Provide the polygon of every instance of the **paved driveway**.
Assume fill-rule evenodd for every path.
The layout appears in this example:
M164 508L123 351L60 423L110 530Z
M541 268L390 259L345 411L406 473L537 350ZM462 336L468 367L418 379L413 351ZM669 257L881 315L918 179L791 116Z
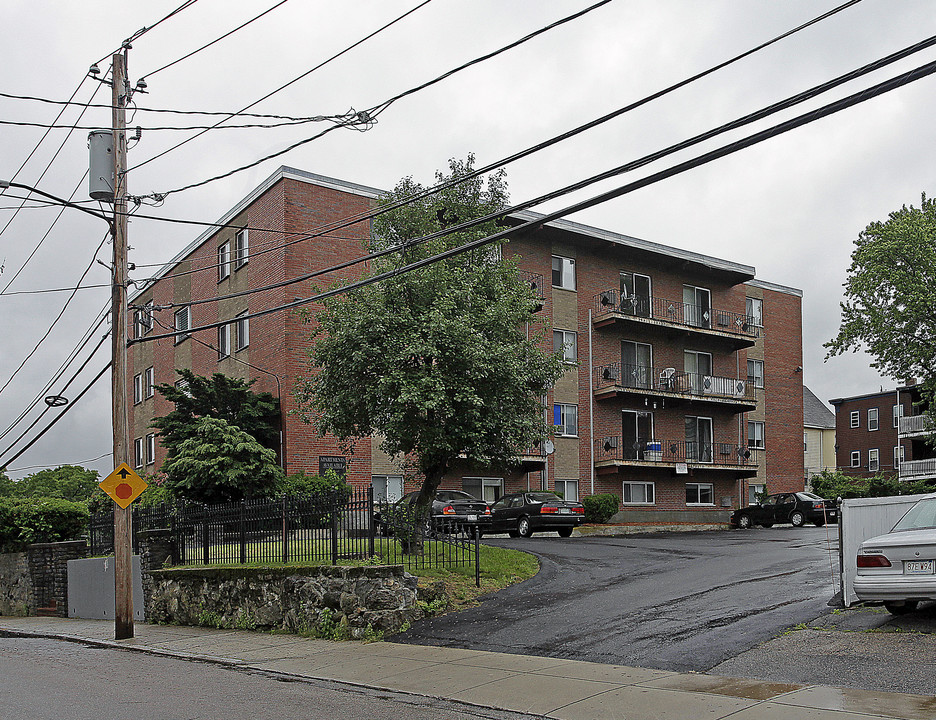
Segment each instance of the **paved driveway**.
M590 537L558 538L554 533L525 539L485 539L492 544L527 550L539 556L542 568L537 577L489 597L480 607L418 622L406 633L393 637L397 641L557 657L679 671L704 671L801 623L807 623L828 612L827 602L838 588L837 527L826 528L778 526L770 529L650 534L620 538Z

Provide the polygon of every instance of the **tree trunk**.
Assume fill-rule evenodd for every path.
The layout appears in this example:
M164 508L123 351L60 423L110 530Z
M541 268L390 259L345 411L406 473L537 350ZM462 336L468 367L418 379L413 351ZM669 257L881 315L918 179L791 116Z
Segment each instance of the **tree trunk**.
M438 463L422 469L424 479L418 495L410 509L410 532L405 533L400 539L403 552L409 555L422 555L424 550L424 540L427 532L431 530L431 504L435 497L436 492L447 469L448 463Z

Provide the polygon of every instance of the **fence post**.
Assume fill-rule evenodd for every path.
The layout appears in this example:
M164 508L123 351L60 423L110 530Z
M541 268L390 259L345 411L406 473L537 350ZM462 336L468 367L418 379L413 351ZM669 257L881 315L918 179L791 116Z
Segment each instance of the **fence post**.
M289 535L288 530L288 514L287 497L284 493L281 502L282 534L282 560L284 563L288 562L289 555L288 540Z
M474 539L475 561L475 571L476 587L480 588L480 535L479 528L476 524L474 527Z
M331 546L332 564L337 566L338 560L340 523L341 511L337 502L333 502L331 517Z
M366 512L368 532L368 557L375 557L375 544L376 528L374 520L374 490L372 484L367 489L366 494L367 508Z
M245 523L246 501L242 499L240 507L239 529L240 539L240 562L245 565L246 562L246 528Z
M208 521L208 506L202 503L202 533L203 555L203 564L208 565L210 562L210 539Z

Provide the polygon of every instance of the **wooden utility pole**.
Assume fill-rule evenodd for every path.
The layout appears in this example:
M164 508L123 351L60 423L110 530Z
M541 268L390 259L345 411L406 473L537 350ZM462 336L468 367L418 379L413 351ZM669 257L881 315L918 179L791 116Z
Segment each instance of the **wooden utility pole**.
M134 466L130 460L127 385L127 228L127 145L125 127L126 120L125 109L129 100L129 86L127 78L127 47L112 56L112 122L114 161L114 185L112 312L112 364L113 460L116 468L122 463ZM115 504L114 513L115 589L115 638L119 640L134 637L131 535L131 507L122 508Z

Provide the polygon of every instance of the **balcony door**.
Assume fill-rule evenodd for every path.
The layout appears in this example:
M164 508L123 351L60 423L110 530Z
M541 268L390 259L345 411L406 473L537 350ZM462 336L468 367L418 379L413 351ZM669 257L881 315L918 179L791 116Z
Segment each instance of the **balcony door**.
M684 320L687 324L694 327L711 328L711 295L708 289L687 285L683 285Z
M649 276L628 272L620 272L620 281L621 312L639 317L651 317L651 281Z
M622 415L622 457L626 460L643 460L647 445L653 438L653 414L649 412L623 410Z
M688 380L688 385L692 394L702 394L704 387L704 377L712 375L712 370L713 362L711 353L686 350L684 353L684 371Z
M648 344L626 341L622 341L622 385L626 387L648 389L652 388L652 346Z
M713 463L713 427L711 418L688 416L685 419L686 459L691 462Z

